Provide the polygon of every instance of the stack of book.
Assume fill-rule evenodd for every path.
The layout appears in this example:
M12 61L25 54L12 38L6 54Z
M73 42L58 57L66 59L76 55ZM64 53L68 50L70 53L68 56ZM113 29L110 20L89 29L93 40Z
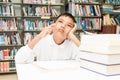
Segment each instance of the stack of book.
M81 44L80 48L81 52L80 56L81 62L81 67L91 71L99 73L105 75L110 76L115 75L119 75L120 73L120 34L94 34L92 35L82 35L81 38Z

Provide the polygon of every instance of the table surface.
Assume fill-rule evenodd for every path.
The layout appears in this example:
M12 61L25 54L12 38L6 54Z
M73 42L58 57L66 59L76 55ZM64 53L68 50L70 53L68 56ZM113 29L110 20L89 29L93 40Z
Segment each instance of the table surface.
M18 80L120 80L120 75L112 76L105 76L91 71L81 68L80 67L80 62L78 61L70 60L67 60L63 61L40 61L27 64L16 64L17 72Z

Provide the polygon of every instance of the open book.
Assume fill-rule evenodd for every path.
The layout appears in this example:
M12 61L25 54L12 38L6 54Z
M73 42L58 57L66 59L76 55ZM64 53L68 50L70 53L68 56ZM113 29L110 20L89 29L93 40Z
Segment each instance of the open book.
M56 70L54 71L58 70L56 71L65 70L71 70L80 68L80 62L72 60L59 60L61 61L57 60L55 61L45 61L35 62L31 65L33 65L44 70L48 70L52 71Z

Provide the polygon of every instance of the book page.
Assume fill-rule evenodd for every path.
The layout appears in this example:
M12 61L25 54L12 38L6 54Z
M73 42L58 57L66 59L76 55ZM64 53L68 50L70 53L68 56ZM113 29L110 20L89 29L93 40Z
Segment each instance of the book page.
M80 62L71 60L64 60L60 61L56 60L58 61L41 61L32 63L32 65L33 65L42 69L47 70L69 70L76 69L80 68Z

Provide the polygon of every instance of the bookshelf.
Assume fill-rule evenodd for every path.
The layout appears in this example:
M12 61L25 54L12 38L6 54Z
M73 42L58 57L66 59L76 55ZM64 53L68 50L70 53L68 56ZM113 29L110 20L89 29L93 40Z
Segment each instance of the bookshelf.
M21 1L19 0L0 0L0 74L13 73L15 73L16 72L15 65L14 57L18 49L22 46L23 46L21 40L21 32L22 34L21 25Z
M102 1L102 5L101 10L102 8L101 12L102 10L103 20L102 33L106 34L110 33L111 34L120 34L120 14L119 16L120 12L120 2L116 0L115 1L113 0L114 1L108 0L104 0L106 1Z
M54 22L59 14L61 14L61 12L65 12L65 1L63 0L0 0L0 25L2 25L0 28L0 74L11 73L15 73L16 71L14 58L17 51L20 47L27 44L36 34L40 33L40 32L43 28L43 26L48 26L53 22ZM5 10L4 8L5 6ZM6 12L7 11L9 12Z
M117 11L115 10L120 9L120 3L116 2L109 2L112 0L83 0L85 1L81 0L0 0L0 74L7 73L14 73L16 72L14 62L14 57L17 51L21 46L25 45L34 38L35 35L39 33L44 27L42 26L47 26L49 25L56 20L56 17L61 13L66 11L72 13L76 19L77 23L77 30L76 35L80 40L80 35L83 31L83 30L95 33L104 33L103 31L110 31L106 33L111 33L111 31L116 32L116 27L117 29L117 33L120 33L120 19L119 14L120 14L119 10ZM106 14L109 14L110 18L114 18L115 20L115 24L114 21L110 25L108 24L104 24L105 20L104 21L104 16L106 16ZM113 9L108 11L103 11L104 8L102 7L105 5L112 5ZM3 52L7 51L7 57L5 57L3 53L5 53ZM6 69L7 68L11 69L9 71L7 70ZM11 68L9 68L9 67L13 67ZM39 2L42 1L44 2ZM5 11L7 10L8 12ZM106 19L109 20L111 19ZM10 65L8 66L5 65ZM5 72L4 70L5 67ZM3 42L2 40L3 38ZM1 67L2 65L2 69Z
M67 11L73 14L76 19L77 23L77 36L79 36L78 38L80 38L80 37L79 34L83 32L83 30L91 32L99 33L101 30L101 25L102 21L101 18L102 20L101 12L101 8L100 10L101 5L101 1L97 0L93 0L89 1L90 0L83 0L85 1L81 0L66 0L68 1L67 4L66 8L67 6Z
M55 21L57 16L62 12L65 12L65 4L63 3L66 3L62 0L43 0L42 2L38 1L39 2L34 2L34 0L31 0L31 2L27 0L23 0L25 1L22 1L22 14L23 12L22 16L24 29L23 33L24 37L24 42L23 40L24 45L25 45L34 38L34 36L40 32L44 27L42 26L48 26L53 22Z

